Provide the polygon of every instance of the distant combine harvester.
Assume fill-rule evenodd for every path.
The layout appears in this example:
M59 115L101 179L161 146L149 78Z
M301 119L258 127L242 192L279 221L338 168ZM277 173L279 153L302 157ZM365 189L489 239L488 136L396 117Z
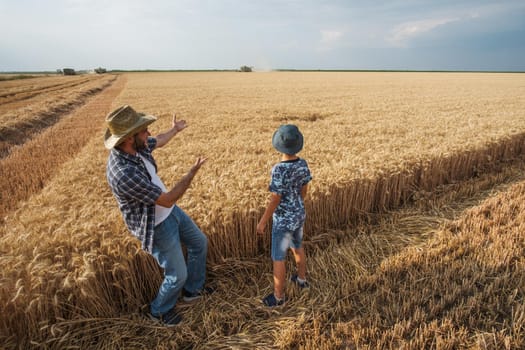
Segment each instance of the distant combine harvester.
M242 72L251 72L253 71L253 67L243 65L243 66L240 67L239 71Z
M63 68L62 70L62 74L65 75L76 75L76 71L74 69L70 68Z
M92 70L82 70L76 71L75 69L69 68L57 69L57 74L68 75L90 74L96 73L99 74L103 74L107 72L106 68L99 67Z

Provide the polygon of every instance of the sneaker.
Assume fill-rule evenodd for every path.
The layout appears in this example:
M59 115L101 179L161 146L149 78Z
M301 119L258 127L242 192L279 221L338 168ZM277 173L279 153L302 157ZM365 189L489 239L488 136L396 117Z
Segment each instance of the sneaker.
M300 282L298 280L298 276L297 274L293 274L290 279L291 281L292 282L296 284L299 288L303 289L308 288L310 287L308 281Z
M203 296L211 294L215 291L213 288L209 287L205 287L203 290L192 293L188 292L185 288L182 292L184 302L190 302L198 299L203 297Z
M281 299L277 299L273 293L264 298L262 301L266 306L272 307L279 306L283 305L286 301L286 299L285 297Z
M172 327L176 325L182 321L182 317L178 314L172 309L166 313L159 316L154 315L150 313L149 316L150 319L163 325L167 327Z

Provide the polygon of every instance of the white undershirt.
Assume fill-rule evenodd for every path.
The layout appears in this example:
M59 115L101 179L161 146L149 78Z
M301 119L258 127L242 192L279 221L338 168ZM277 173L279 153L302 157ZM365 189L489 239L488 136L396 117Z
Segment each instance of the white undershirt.
M167 192L166 188L162 181L157 174L153 165L153 164L141 155L139 154L140 157L143 161L151 177L152 183L160 187L163 192ZM167 208L159 205L155 205L155 226L156 226L163 222L170 214L174 206Z

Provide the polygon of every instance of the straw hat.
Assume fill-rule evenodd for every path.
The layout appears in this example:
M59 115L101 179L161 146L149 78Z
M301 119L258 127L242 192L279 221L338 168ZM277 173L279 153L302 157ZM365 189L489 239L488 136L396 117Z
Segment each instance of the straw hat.
M278 129L274 134L272 140L272 144L275 149L282 153L288 154L292 155L298 153L303 147L303 136L296 125L288 124L286 125L281 125Z
M141 129L154 122L157 118L153 116L142 113L137 113L133 108L128 105L123 105L107 115L106 120L108 127L105 133L104 142L106 148L111 149L123 141L127 137L134 134Z

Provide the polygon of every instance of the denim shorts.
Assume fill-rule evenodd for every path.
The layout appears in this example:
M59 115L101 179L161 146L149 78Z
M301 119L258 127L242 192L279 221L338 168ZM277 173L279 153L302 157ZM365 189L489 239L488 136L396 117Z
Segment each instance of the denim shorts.
M301 248L302 244L303 236L303 225L294 231L288 230L284 228L279 228L279 229L274 226L272 229L272 243L271 256L273 261L281 261L285 260L288 249L291 248L296 249Z

